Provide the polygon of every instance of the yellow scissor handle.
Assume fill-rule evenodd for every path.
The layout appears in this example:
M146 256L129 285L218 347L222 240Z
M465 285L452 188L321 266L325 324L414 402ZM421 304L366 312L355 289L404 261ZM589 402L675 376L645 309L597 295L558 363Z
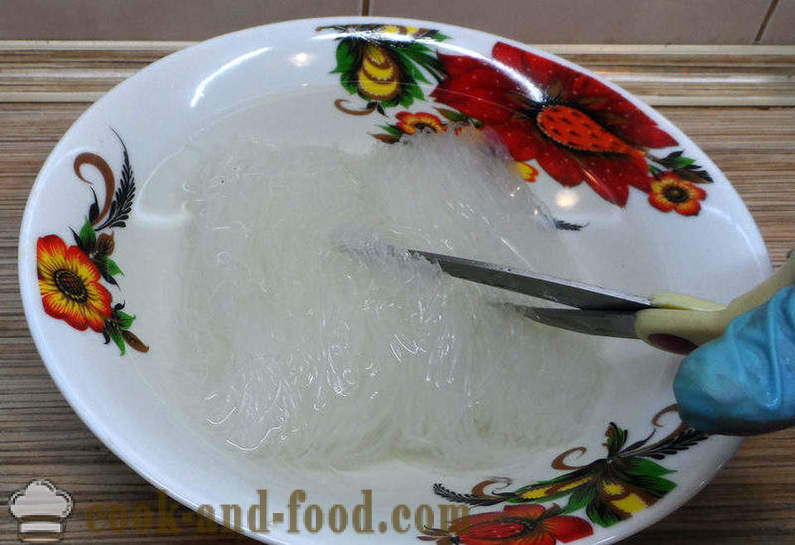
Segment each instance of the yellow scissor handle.
M735 299L727 306L689 296L672 293L660 293L652 298L652 304L660 308L643 310L638 312L635 326L638 337L653 346L677 353L688 353L697 347L722 335L732 319L766 302L781 289L795 283L795 256L793 256L769 278L749 292Z

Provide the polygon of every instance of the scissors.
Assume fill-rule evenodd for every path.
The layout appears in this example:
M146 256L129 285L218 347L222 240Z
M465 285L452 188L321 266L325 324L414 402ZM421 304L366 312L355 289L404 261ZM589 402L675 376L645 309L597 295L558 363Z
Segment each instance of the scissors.
M780 289L795 283L795 258L791 251L789 260L766 280L749 292L735 299L727 306L688 295L665 292L646 298L631 295L587 284L519 270L504 266L418 250L408 249L409 255L422 258L439 265L444 272L455 277L478 283L505 289L575 308L553 308L508 304L512 308L535 321L560 328L593 335L639 339L659 349L680 354L687 354L701 345L722 335L732 319L766 302Z

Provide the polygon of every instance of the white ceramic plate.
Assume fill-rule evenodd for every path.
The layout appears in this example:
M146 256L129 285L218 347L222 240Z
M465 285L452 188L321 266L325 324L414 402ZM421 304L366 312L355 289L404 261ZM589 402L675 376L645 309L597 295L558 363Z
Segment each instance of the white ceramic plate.
M374 531L380 543L412 543L419 539L451 544L524 543L533 535L546 545L561 541L609 543L642 529L679 507L710 479L740 445L737 439L704 436L679 425L670 384L679 359L634 341L605 339L603 357L622 370L589 414L587 433L572 437L568 454L549 451L529 458L517 451L515 464L486 471L440 471L393 462L346 473L290 474L212 442L185 424L152 377L178 353L167 333L174 313L172 296L179 287L179 231L157 223L177 208L176 186L152 174L195 133L223 117L226 129L280 143L334 144L354 152L395 140L419 128L445 130L466 124L491 130L502 137L527 180L557 218L582 229L562 231L587 267L583 280L642 295L670 289L726 303L771 272L765 248L750 215L724 176L692 142L664 118L620 89L554 56L489 34L431 22L360 18L336 18L288 22L243 31L198 44L153 64L105 95L74 124L50 155L31 192L20 234L19 273L26 318L45 364L72 407L104 443L145 478L188 506L257 503L257 489L268 489L269 512L286 512L290 492L304 488L308 504L354 506L362 502L361 489L372 489ZM330 531L327 521L320 533L287 533L287 523L271 524L268 533L255 533L244 518L242 532L276 543L372 543L373 534ZM443 531L437 506L472 501L471 515ZM393 507L403 504L412 508L408 532L398 533L392 526ZM412 513L424 503L437 513L429 528L417 528ZM97 205L88 186L77 175L94 182ZM495 483L471 490L493 476L504 477Z

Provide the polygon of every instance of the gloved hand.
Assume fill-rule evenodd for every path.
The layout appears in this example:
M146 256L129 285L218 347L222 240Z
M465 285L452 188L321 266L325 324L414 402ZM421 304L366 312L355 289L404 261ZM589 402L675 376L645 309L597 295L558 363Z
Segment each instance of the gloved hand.
M767 303L735 318L730 324L723 336L700 347L687 356L681 365L674 382L674 390L682 420L697 429L705 432L735 435L749 435L773 431L795 425L795 286L789 286L782 289Z

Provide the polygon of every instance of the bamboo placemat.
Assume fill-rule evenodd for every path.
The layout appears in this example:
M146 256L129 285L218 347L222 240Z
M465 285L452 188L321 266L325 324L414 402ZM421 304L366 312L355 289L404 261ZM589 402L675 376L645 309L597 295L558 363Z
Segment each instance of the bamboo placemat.
M75 543L254 543L237 535L199 535L194 524L181 525L179 535L167 536L154 531L88 532L86 516L90 509L121 503L131 512L141 503L158 512L157 492L107 450L78 419L51 381L32 343L22 312L17 283L16 249L19 226L28 192L45 157L73 121L99 96L146 65L189 44L183 43L123 42L0 42L0 508L0 544L17 543L17 525L5 508L8 495L34 478L47 478L73 495L76 506L66 525L65 541ZM541 46L606 76L653 105L694 139L729 177L749 207L767 243L774 264L780 264L787 249L795 244L795 46L551 46ZM749 439L723 472L684 508L626 542L635 545L702 545L795 544L795 429ZM178 520L188 510L178 509Z

